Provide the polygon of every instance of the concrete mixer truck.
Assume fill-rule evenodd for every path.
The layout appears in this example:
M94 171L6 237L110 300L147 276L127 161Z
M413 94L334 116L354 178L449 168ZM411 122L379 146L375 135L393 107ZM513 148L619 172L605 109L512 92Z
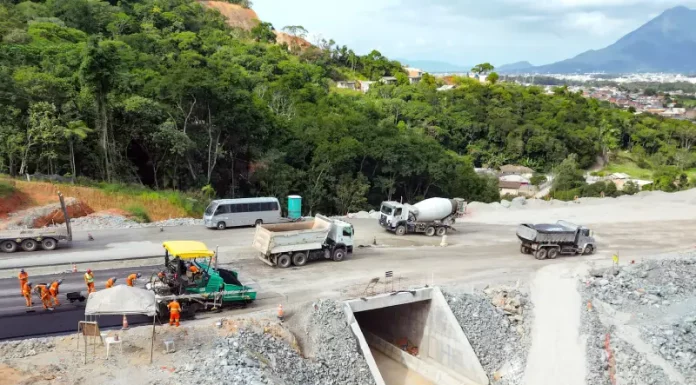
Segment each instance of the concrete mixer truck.
M390 201L386 201L381 203L379 222L382 227L400 236L409 233L423 233L428 236L432 236L436 235L441 236L446 234L458 215L463 214L465 206L465 200L458 198L453 199L439 198L429 198L413 205Z

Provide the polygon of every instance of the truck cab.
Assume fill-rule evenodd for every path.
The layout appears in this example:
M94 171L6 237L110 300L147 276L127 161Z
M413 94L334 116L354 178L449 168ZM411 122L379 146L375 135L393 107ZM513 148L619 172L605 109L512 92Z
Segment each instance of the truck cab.
M405 205L401 203L393 201L386 201L381 203L379 224L388 229L393 229L401 224L405 224L410 218L411 213L409 209L409 205Z
M327 238L327 242L331 242L335 245L344 245L347 251L347 252L351 253L353 251L354 239L354 226L351 224L343 221L337 220L333 220L331 225L331 229L328 237Z

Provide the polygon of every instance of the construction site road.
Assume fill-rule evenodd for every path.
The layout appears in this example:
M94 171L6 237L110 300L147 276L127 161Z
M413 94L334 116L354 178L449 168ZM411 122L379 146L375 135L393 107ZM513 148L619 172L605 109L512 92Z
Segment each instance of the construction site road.
M598 253L588 256L562 256L555 260L538 261L531 256L520 254L514 225L484 225L464 220L447 238L448 247L440 247L441 238L418 235L398 237L381 229L375 220L350 220L356 227L356 244L369 247L356 247L353 254L341 262L317 261L302 267L283 269L270 267L258 260L250 246L253 229L247 228L218 231L197 227L165 228L164 233L156 229L134 229L93 232L95 240L85 245L79 241L70 251L84 247L84 251L101 255L98 247L116 248L136 256L142 252L142 243L147 242L157 247L161 259L161 241L169 239L200 239L210 247L220 246L219 264L235 269L244 283L253 281L262 298L270 298L264 306L275 306L279 303L298 303L319 298L335 298L360 296L364 293L428 284L468 286L483 286L491 283L524 280L533 272L542 267L558 263L594 261L611 263L612 255L619 254L622 263L671 252L694 248L695 243L691 235L696 229L695 221L653 221L649 223L633 223L588 225L594 232L599 244ZM35 317L41 319L34 328L25 325L20 316L9 325L3 318L17 315L17 306L22 312L23 304L15 271L6 270L3 276L12 278L0 281L0 298L16 298L10 302L2 302L0 306L15 307L15 312L0 312L0 331L20 325L20 335L27 336L50 322L48 317ZM103 288L104 281L113 274L112 266L96 272L98 288ZM82 274L77 274L61 292L67 293L70 287L83 287ZM64 257L61 249L53 253L39 253L46 259L53 261ZM16 268L23 267L22 259L15 256L30 256L30 253L13 254L12 261ZM384 278L386 271L393 271L394 278L388 281ZM367 286L372 278L379 278L377 285ZM32 269L27 268L34 282ZM119 269L120 273L134 269ZM151 265L157 262L146 260ZM80 266L81 270L89 266Z

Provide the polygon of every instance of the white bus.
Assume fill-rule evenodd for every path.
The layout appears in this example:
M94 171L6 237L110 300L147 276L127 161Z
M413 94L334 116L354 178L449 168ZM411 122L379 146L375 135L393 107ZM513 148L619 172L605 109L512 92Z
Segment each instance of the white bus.
M209 228L225 229L229 227L259 225L265 223L276 223L282 221L282 214L280 204L277 198L273 197L259 197L257 198L225 199L212 201L205 211L203 218L205 226Z

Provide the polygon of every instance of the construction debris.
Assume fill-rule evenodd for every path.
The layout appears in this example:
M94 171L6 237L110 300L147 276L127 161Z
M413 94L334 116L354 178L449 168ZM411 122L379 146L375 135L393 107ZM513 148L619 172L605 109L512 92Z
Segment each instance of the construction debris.
M619 267L591 270L579 285L584 294L582 324L583 332L587 337L587 382L593 384L691 384L696 382L696 314L693 310L696 303L696 283L692 278L696 272L696 258L692 255L684 255L687 258L651 260Z
M531 342L529 338L529 330L531 323L531 306L527 295L512 287L502 286L488 288L483 291L466 294L443 293L449 305L471 344L490 380L502 385L522 384L528 349Z

